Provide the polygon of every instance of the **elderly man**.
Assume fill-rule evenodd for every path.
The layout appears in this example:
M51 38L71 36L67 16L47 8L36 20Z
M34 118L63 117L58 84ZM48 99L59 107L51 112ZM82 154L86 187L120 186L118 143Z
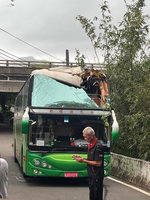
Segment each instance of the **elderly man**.
M0 199L6 199L7 197L8 181L8 164L6 160L2 158L1 157L1 153L0 155Z
M87 165L89 181L90 200L102 200L103 198L103 187L104 169L104 154L103 150L102 141L100 141L96 138L95 133L95 131L90 127L86 127L83 131L83 135L85 140L89 143L88 148L88 154L87 159L85 158L80 157L79 155L75 155L75 158L77 162L82 162L87 163Z

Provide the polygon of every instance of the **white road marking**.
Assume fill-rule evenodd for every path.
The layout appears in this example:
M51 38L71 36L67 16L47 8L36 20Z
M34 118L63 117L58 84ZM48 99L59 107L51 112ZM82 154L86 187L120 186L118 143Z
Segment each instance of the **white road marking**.
M25 180L21 178L16 176L16 180L20 182L25 182Z
M23 176L21 175L23 174L18 173L16 177L15 175L16 180L20 182L25 182L25 180Z
M109 179L116 182L131 188L136 190L148 196L150 196L150 193L136 187L130 185L121 181L115 179L111 177L106 177Z

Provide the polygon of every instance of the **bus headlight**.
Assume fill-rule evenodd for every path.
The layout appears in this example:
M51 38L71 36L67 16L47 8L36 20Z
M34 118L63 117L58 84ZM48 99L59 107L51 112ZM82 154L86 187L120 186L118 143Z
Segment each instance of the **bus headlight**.
M104 167L106 167L108 163L105 159L104 162Z
M38 172L38 170L36 169L34 169L34 173L37 174Z
M47 167L47 163L45 162L43 162L42 165L43 168L46 168Z
M40 160L38 159L34 159L34 164L35 166L39 166L40 164Z

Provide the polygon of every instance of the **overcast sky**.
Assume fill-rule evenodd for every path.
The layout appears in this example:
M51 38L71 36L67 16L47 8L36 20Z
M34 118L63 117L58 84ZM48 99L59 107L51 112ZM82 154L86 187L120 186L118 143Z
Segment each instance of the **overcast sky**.
M92 62L96 61L94 58L94 52L89 39L88 38L81 27L80 23L76 19L76 15L82 15L88 18L93 19L94 16L99 16L100 14L99 4L102 0L15 0L15 5L10 7L10 0L0 0L0 28L34 46L46 52L54 57L49 56L25 44L9 35L5 31L0 30L0 48L6 51L19 57L33 56L37 59L45 59L51 61L58 61L60 60L65 61L65 52L67 48L70 53L70 61L74 62L74 59L76 55L75 49L79 49L86 57L86 62ZM109 0L110 9L115 22L121 22L122 16L125 12L124 0ZM150 9L150 0L146 0L146 10L149 11ZM129 2L132 0L127 0L125 1ZM53 58L55 57L59 60Z

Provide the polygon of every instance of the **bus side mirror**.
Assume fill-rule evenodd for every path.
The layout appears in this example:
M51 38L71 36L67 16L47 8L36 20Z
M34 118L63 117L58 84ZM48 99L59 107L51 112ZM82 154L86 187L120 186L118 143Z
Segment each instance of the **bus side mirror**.
M112 142L116 142L118 140L119 132L120 131L112 131Z
M28 111L29 113L29 108L27 107L23 115L22 120L22 134L28 134L29 130L29 116Z
M23 120L22 121L22 134L28 134L29 128L29 121L25 120L27 121Z
M112 116L113 120L112 129L112 141L114 142L118 140L119 132L119 126L117 121L116 118L114 110L112 110Z

